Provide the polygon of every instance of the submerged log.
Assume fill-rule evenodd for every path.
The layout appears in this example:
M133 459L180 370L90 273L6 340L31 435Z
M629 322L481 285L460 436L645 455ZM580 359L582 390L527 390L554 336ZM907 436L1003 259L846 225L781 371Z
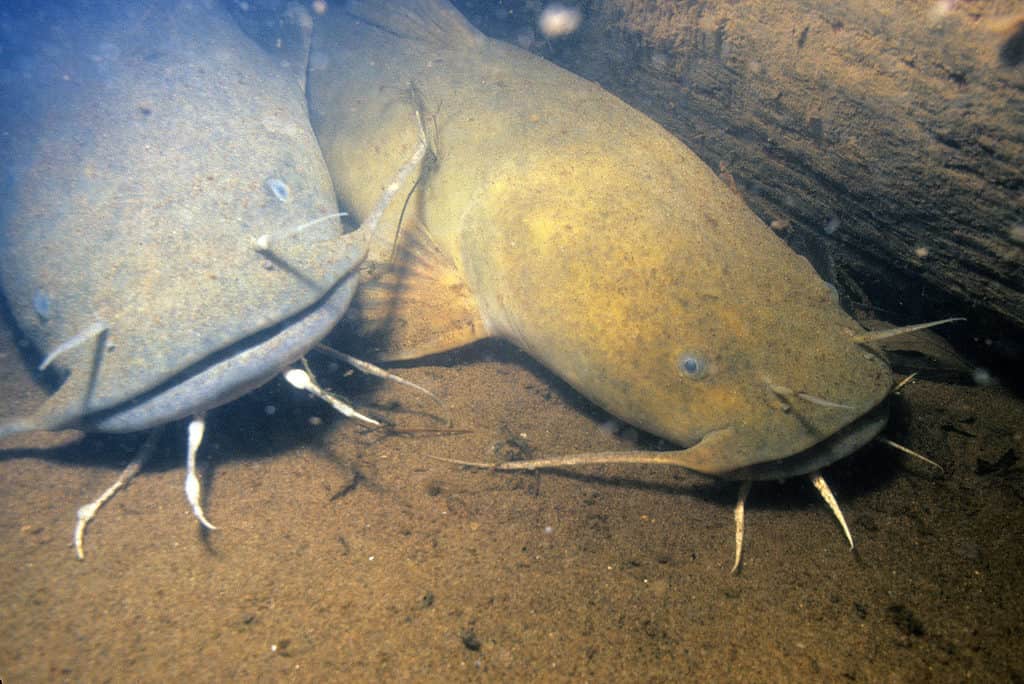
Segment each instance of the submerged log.
M799 250L824 246L824 267L853 306L898 323L955 315L968 316L969 324L948 331L970 352L994 363L1024 360L1024 79L1024 13L1019 2L992 0L891 3L886 0L847 0L830 4L806 0L593 0L582 5L585 21L573 35L548 42L534 30L540 2L505 2L496 14L493 3L466 0L457 4L488 33L516 41L609 89L668 128L736 186L754 210Z

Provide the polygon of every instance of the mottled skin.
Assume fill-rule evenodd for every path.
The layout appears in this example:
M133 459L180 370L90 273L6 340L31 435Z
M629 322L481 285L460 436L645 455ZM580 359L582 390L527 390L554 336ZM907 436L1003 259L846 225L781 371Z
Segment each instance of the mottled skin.
M881 404L890 386L890 368L878 354L851 339L862 328L839 308L831 291L805 259L791 251L693 152L653 121L598 86L516 47L483 37L442 0L404 0L383 4L357 2L320 18L315 28L309 87L312 119L341 201L357 212L366 212L416 136L412 112L421 108L435 134L436 166L421 182L411 208L467 287L485 335L501 336L522 347L594 402L629 423L676 443L683 450L656 457L707 473L746 479L805 473L849 453L880 430L885 418L877 413L850 445L810 459L759 467L813 447ZM848 406L844 408L819 406L771 391L770 384ZM389 256L390 240L370 255L384 262ZM427 303L421 317L435 315ZM415 328L414 316L402 322Z

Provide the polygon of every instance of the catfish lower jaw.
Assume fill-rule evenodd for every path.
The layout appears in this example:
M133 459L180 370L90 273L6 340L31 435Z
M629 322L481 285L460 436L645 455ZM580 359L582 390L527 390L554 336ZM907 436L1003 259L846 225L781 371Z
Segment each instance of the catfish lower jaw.
M886 425L889 415L888 401L884 401L854 421L825 439L802 451L776 459L721 473L716 473L717 477L736 480L781 480L815 472L858 451L877 436Z
M150 391L112 408L83 416L76 426L89 431L114 432L134 432L148 429L223 405L263 385L279 373L281 369L304 355L334 328L346 311L358 285L358 274L351 274L340 281L322 298L308 308L262 331L210 356Z

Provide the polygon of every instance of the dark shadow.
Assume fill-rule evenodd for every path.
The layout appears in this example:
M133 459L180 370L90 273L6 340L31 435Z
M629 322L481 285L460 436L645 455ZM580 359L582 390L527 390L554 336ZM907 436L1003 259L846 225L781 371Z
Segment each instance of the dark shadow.
M1015 32L1004 42L999 51L1000 60L1004 66L1019 66L1024 60L1024 22L1021 22Z

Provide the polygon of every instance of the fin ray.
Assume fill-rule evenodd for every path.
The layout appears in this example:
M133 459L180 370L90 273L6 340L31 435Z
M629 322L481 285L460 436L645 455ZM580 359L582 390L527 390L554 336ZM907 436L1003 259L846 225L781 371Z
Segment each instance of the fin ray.
M393 361L413 359L452 350L490 336L473 296L452 260L439 249L421 224L402 233L397 253L391 265L376 264L369 278L358 291L354 305L361 334L381 336L383 344L378 359Z

